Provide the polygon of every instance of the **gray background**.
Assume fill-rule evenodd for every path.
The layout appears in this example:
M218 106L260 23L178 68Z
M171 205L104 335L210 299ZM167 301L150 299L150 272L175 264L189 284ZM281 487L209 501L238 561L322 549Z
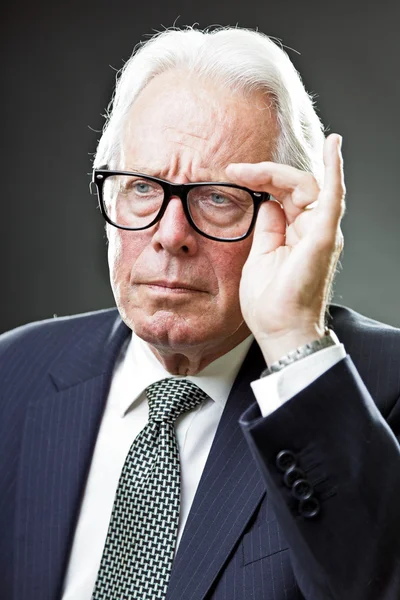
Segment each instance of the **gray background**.
M92 310L113 305L106 264L106 248L102 218L89 191L91 160L103 121L101 116L113 90L115 74L142 36L164 26L198 23L201 28L213 24L236 25L259 29L282 40L284 44L302 53L288 52L309 90L318 95L319 112L326 126L343 135L349 207L344 222L345 244L341 272L337 278L335 300L383 321L400 326L400 299L399 266L400 257L399 154L398 148L400 92L399 73L400 39L400 13L398 0L329 2L288 0L234 2L205 0L197 4L173 0L147 3L99 0L95 2L22 4L16 2L1 16L2 140L1 250L2 261L0 331L34 320Z

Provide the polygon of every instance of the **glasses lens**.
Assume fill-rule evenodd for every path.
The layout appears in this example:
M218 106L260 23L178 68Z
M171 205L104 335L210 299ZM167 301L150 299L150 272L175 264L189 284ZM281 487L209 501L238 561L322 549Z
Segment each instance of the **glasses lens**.
M246 234L250 227L254 213L254 203L251 194L244 190L226 186L200 186L191 189L188 195L188 201L189 211L194 222L199 229L207 234L220 239L238 238Z
M111 221L117 225L126 227L139 228L145 227L153 221L161 207L164 195L163 188L157 183L142 176L124 175L113 175L105 179L103 187L103 198L106 212Z

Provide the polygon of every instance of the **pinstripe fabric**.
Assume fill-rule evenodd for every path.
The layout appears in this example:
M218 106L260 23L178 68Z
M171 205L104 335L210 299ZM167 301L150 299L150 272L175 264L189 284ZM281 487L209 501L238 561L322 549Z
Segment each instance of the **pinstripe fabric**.
M240 419L253 454L261 469L267 488L276 508L277 517L290 546L292 565L297 582L307 600L397 600L400 596L399 544L400 532L398 501L400 494L400 428L386 411L399 404L400 388L392 388L390 397L378 397L378 406L388 418L387 423L368 393L350 358L346 357L267 419L257 420L259 410L253 405ZM291 448L314 489L322 508L315 520L301 518L288 486L282 485L282 475L274 464L274 459L282 448ZM385 362L381 365L384 375L389 375ZM381 391L389 392L385 381ZM397 332L399 356L400 337ZM397 368L393 379L398 380Z
M113 327L116 320L115 312L104 312L73 319L60 319L44 324L34 324L2 336L0 347L3 358L1 365L2 396L0 406L0 457L7 457L0 465L0 598L6 600L48 600L58 598L81 497L108 387L112 365L128 329L118 321L115 333ZM8 546L2 543L7 538Z
M0 337L0 600L58 600L86 478L116 356L129 331L121 322L115 310L30 325ZM173 568L167 598L173 600L297 600L303 598L294 578L288 544L282 531L282 524L287 528L287 521L269 495L265 495L264 466L258 468L238 423L243 411L257 424L260 419L249 386L250 380L257 378L264 365L258 348L254 343L236 380L222 418L198 489ZM351 356L383 415L390 415L391 427L400 426L400 408L396 402L400 384L400 374L397 364L400 351L399 332L344 309L332 308L335 330ZM316 596L300 576L302 588L307 599L325 600L325 596ZM266 451L263 440L256 452L256 460ZM340 499L336 496L330 501L332 506ZM266 453L261 459L267 464Z

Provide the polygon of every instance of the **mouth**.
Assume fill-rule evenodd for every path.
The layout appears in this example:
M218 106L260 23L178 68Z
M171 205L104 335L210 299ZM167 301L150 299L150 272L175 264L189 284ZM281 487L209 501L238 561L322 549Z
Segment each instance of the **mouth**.
M145 286L156 292L165 293L182 293L205 292L191 284L181 282L173 281L167 281L162 280L158 281L154 281L142 282Z

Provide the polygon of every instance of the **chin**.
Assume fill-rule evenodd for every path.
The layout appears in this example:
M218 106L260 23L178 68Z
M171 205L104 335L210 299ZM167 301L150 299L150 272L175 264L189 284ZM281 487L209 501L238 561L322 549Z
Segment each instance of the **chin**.
M200 322L199 316L182 316L175 312L165 311L158 311L151 315L145 315L141 314L140 316L130 315L124 320L136 335L148 343L155 347L175 349L177 350L207 343L210 339L215 338L215 322Z

